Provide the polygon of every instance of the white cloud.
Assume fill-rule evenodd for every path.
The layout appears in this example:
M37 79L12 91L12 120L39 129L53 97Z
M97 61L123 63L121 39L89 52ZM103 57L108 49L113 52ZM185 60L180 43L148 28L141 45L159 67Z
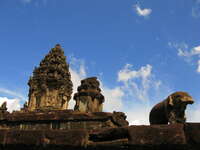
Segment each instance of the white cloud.
M102 80L101 83L101 87L103 95L105 96L104 111L112 112L113 111L120 111L125 112L126 116L127 114L127 119L131 125L141 125L141 124L145 125L149 124L149 113L152 107L151 100L157 100L155 99L161 100L165 98L171 91L168 87L164 86L162 82L161 81L154 78L154 74L152 72L153 67L152 66L148 64L144 66L142 66L137 70L133 69L133 65L129 64L126 64L122 69L118 71L117 81L118 85L112 88L110 88L105 85L104 84Z
M120 87L116 87L112 89L107 87L102 86L101 88L102 90L102 94L104 95L105 99L104 107L104 111L110 112L115 111L122 111L123 107L123 97L125 93L124 92Z
M184 49L180 47L178 49L178 56L191 57L196 55L200 55L200 46L195 47L188 51L188 49L187 51L188 47L188 46L184 48L186 49Z
M194 48L189 48L189 46L185 43L173 43L169 42L168 44L170 48L174 48L178 51L177 55L184 58L184 60L185 60L189 63L190 63L196 59L198 58L198 61L195 60L196 65L197 63L197 68L196 70L199 74L200 72L200 59L199 61L200 53L200 46L192 47Z
M71 100L69 102L69 107L67 108L72 109L73 109L75 104L75 101L73 100L73 96L77 91L78 86L80 86L81 82L82 79L86 78L86 69L84 61L76 58L72 56L70 58L70 66L69 70L71 74L71 78L73 85L73 92Z
M200 122L199 113L200 115L200 103L196 104L195 105L196 101L193 105L188 105L187 107L186 114L187 122Z
M73 83L73 92L71 100L70 99L68 108L70 109L74 109L75 101L73 100L73 96L77 91L77 89L81 82L81 80L85 78L85 76L83 76L83 74L79 71L75 70L71 68L69 69L71 74L71 79Z
M10 99L6 97L0 97L0 105L2 105L2 103L6 101L7 103L7 108L9 112L11 112L15 110L20 110L20 100L18 99Z
M1 95L0 98L0 105L4 102L6 101L7 103L7 107L9 112L11 112L15 110L20 110L20 102L24 102L26 99L27 101L26 97L19 93L14 91L8 90L10 89L0 88L0 94L6 95L7 96L12 97L14 98L9 98Z
M198 66L196 71L199 73L200 73L200 60L198 60L197 64Z
M126 82L131 79L136 77L137 75L138 77L138 73L135 71L130 70L130 68L133 66L129 64L126 64L123 70L120 70L118 74L118 81L122 81Z
M120 81L124 84L123 89L129 93L130 95L135 96L136 96L137 99L142 100L144 101L149 99L148 94L148 90L149 90L151 86L155 84L152 78L152 66L148 64L146 66L142 66L139 70L134 70L130 64L126 64L124 68L121 69L118 73L118 81ZM158 87L158 84L157 85Z
M9 90L4 88L0 88L0 93L6 94L11 96L16 97L19 99L23 100L27 100L26 99L22 94Z
M142 105L138 106L138 108L135 108L131 110L131 109L127 111L125 110L124 110L127 116L127 120L128 120L130 125L149 125L149 113L151 109L151 108L150 104L149 106L145 106Z
M196 46L198 47L194 47L192 50L193 55L200 55L200 46Z
M152 13L152 9L148 8L146 8L142 9L137 3L136 5L134 5L135 10L138 15L141 16L145 17L150 15Z
M118 76L118 81L128 82L126 81L136 78L140 78L140 77L144 79L149 78L147 77L151 76L151 74L152 66L148 64L146 66L142 66L138 71L134 70L131 70L132 67L134 67L130 64L126 64L124 68L123 69L119 71Z
M168 42L168 46L171 48L175 48L178 52L177 55L179 56L190 57L193 55L190 51L189 53L189 48L188 44L187 44L184 42L180 43L176 43Z
M161 81L155 80L153 79L152 70L152 66L147 64L146 66L142 66L139 70L134 70L132 65L130 64L126 64L118 73L118 77L117 81L123 84L115 87L116 88L110 88L103 86L102 89L105 99L104 110L109 111L121 111L125 112L127 116L127 120L128 120L130 124L136 124L134 125L143 124L148 124L148 115L150 110L149 99L149 89L153 87L156 91L161 85Z
M143 124L144 125L150 124L149 123L149 113L154 104L152 104L152 100L156 100L160 101L169 95L172 91L168 86L164 85L163 85L162 81L159 80L155 78L155 76L152 71L154 67L148 64L144 66L141 66L138 70L134 69L132 65L128 64L126 64L118 73L118 81L122 83L122 86L120 87L124 94L121 101L122 101L123 106L122 110L127 114L127 118L130 124L139 125Z

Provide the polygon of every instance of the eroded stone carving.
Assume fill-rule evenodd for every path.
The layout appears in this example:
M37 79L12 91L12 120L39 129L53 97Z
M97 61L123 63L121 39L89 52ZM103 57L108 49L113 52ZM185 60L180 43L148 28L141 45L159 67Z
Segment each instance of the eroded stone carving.
M112 121L119 126L128 126L129 122L127 120L126 122L127 115L126 117L125 113L121 112L117 112L115 111L113 112Z
M180 123L185 123L186 119L185 115L185 111L188 104L193 104L194 102L193 98L187 93L185 92L175 92L169 96L164 100L153 107L150 113L150 118L149 116L150 124L166 124L171 123L169 124Z
M81 81L81 85L77 88L78 92L74 95L74 99L76 102L76 104L74 110L82 112L102 112L103 107L104 97L101 93L101 89L99 88L100 84L96 77L90 77L92 78L87 78Z
M21 107L21 112L28 112L28 104L26 100L25 102L22 108Z
M0 107L0 113L4 113L7 112L7 102L5 100L5 103L4 101Z
M66 62L66 57L64 56L64 52L59 44L57 44L54 49L53 47L51 50L40 63L39 67L36 67L33 72L33 76L30 79L28 83L29 87L30 87L29 92L28 111L33 111L39 109L60 109L62 110L67 109L68 105L68 101L70 100L72 92L72 85L71 76L69 70L69 66Z

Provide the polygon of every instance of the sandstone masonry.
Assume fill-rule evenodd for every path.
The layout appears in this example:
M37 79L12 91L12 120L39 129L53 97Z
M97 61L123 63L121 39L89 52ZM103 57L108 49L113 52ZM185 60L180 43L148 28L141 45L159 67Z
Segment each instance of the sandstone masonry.
M86 112L102 112L103 107L104 97L101 93L101 89L99 88L100 84L96 77L91 77L86 79L85 79L81 81L81 85L77 88L78 92L74 95L74 99L76 102L75 108L74 109L75 111Z
M69 70L69 66L66 62L66 57L64 56L64 52L59 44L58 43L55 47L51 49L51 50L40 63L39 67L36 67L33 72L33 76L30 79L28 83L29 87L30 87L29 92L28 111L33 111L39 109L44 109L53 110L57 109L63 110L67 109L69 100L70 100L72 92L72 85L71 76Z

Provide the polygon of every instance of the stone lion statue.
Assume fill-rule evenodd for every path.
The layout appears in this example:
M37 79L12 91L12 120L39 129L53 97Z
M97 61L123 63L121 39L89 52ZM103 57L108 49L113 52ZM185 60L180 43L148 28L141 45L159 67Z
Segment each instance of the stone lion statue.
M181 123L185 123L186 119L185 115L185 111L188 104L193 104L194 102L193 98L187 93L185 92L180 91L178 92L173 93L170 95L164 100L153 107L150 113L149 118L150 124L168 124Z

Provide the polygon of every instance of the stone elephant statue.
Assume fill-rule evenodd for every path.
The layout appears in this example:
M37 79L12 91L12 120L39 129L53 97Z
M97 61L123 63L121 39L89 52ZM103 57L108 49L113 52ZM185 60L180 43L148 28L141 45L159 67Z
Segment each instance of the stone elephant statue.
M186 122L185 111L188 104L193 104L194 102L193 98L186 92L178 91L180 92L177 92L173 93L161 102L155 105L152 109L150 113L149 118L150 124L165 124L184 123Z

